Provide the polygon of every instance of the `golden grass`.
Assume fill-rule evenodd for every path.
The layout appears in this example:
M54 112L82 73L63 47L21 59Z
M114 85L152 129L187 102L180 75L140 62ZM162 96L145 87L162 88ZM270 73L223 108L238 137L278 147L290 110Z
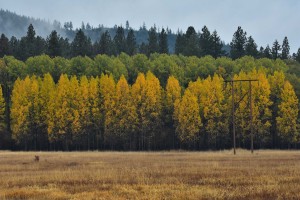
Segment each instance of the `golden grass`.
M265 150L257 151L252 155L247 151L238 149L237 156L232 155L232 151L212 152L113 152L0 152L0 199L300 199L300 151L269 151ZM34 155L40 155L40 162L34 162Z

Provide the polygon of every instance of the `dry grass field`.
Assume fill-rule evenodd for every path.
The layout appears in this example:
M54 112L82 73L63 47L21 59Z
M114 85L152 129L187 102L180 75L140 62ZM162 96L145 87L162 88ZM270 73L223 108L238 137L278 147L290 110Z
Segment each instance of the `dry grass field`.
M300 199L300 151L257 151L252 155L248 151L238 150L235 157L231 151L211 152L101 152L0 152L0 199ZM41 157L39 162L34 161L35 154Z

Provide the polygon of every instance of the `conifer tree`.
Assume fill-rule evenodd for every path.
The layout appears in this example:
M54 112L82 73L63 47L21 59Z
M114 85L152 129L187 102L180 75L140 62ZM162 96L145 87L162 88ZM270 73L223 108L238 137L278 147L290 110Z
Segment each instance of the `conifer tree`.
M264 51L264 55L263 53L264 57L271 59L272 57L272 53L270 48L269 45L267 45Z
M235 59L239 58L245 55L245 47L247 40L246 35L247 33L243 31L243 29L239 26L236 32L234 33L233 38L231 44L230 42L231 51L230 53L232 58Z
M157 36L156 27L151 27L149 31L148 32L148 56L153 53L155 53L159 51L158 40Z
M56 31L54 31L56 30L52 31L50 35L48 37L46 43L47 41L47 53L50 57L54 58L52 57L60 56L62 55L62 51L60 42L60 38Z
M225 53L223 49L222 51L223 45L221 41L219 36L218 35L216 30L212 33L211 38L211 55L215 58L217 58L223 56Z
M245 45L245 55L247 55L251 56L255 58L258 56L257 45L252 37L253 36L249 36Z
M135 54L136 52L136 39L134 33L135 32L131 29L130 29L127 35L126 42L126 53L131 56Z
M280 57L280 53L281 47L278 41L276 39L274 43L273 42L272 53L272 58L275 60Z
M167 34L164 28L163 27L159 35L158 42L159 53L164 54L168 54L169 52L168 45L168 41Z
M7 37L2 33L0 39L0 58L1 58L5 55L9 55L10 52L9 47L9 41Z
M72 55L73 57L78 56L89 56L91 55L91 51L92 47L90 38L87 37L82 30L83 29L79 29L75 36L75 37L72 43L71 44Z
M202 29L202 33L200 35L200 39L199 39L201 54L199 55L203 56L210 55L212 54L212 37L210 33L210 32L206 26L205 25Z
M188 56L199 56L200 54L199 42L199 38L194 28L195 27L189 26L184 36L184 42L185 40L183 47L184 45L183 55Z
M115 51L116 55L118 55L122 52L126 52L126 41L125 37L124 28L122 26L118 26L120 27L117 27L116 34L113 40L114 42L116 53Z
M108 31L104 31L106 32L102 33L99 43L99 49L97 53L101 54L112 55L112 43L110 35Z
M290 55L290 48L289 44L288 39L289 38L285 37L282 44L282 49L281 58L284 59L288 59Z

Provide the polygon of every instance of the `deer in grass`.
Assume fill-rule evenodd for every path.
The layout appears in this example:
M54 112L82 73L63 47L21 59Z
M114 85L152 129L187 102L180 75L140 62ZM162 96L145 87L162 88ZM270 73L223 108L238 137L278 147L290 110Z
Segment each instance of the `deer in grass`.
M39 156L35 155L35 159L34 160L35 162L39 162Z

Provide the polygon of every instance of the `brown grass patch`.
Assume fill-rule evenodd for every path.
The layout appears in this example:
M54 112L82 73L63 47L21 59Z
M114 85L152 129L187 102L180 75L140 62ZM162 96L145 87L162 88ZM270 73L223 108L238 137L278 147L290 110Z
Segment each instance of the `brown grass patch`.
M249 151L240 150L235 157L231 151L213 152L95 152L0 152L0 199L300 199L300 151L257 151L252 156ZM39 156L39 162L34 161L35 154Z

